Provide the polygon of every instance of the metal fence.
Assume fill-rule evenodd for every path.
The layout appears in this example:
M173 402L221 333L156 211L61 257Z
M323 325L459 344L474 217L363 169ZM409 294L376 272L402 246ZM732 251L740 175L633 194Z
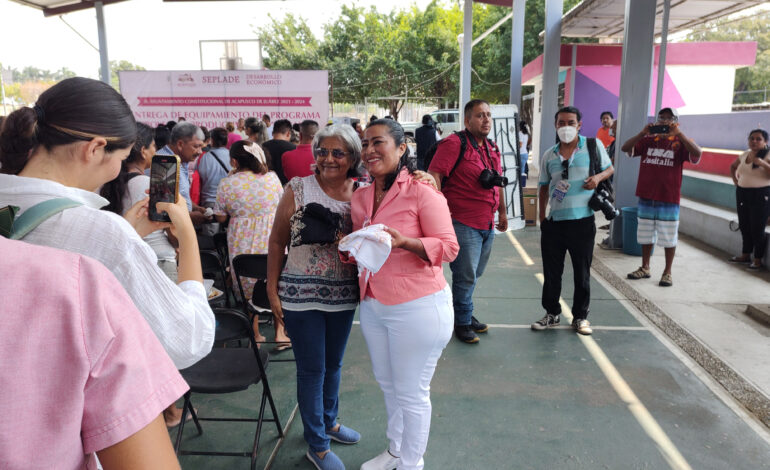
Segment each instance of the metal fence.
M768 102L768 93L769 89L766 88L761 90L754 90L740 91L734 92L733 104L743 104L766 103Z

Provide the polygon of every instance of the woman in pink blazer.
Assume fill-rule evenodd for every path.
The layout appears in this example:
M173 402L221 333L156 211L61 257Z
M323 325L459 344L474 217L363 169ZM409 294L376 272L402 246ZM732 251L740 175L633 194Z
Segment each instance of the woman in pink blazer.
M392 250L387 260L377 274L359 277L361 327L370 353L375 377L383 390L388 417L387 436L390 442L386 451L363 464L361 470L422 469L430 429L431 409L429 386L438 360L451 335L453 327L453 312L451 292L443 275L442 263L454 260L459 249L445 197L432 186L414 180L403 129L395 120L381 119L368 124L362 143L362 160L374 180L373 184L354 192L351 202L351 213L354 231L371 224L384 224L392 237Z

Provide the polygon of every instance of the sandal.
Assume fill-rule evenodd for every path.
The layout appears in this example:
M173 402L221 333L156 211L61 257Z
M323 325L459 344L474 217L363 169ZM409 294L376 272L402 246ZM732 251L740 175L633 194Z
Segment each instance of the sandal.
M667 274L663 274L659 282L659 286L668 287L669 287L673 285L672 276L670 273L665 273Z
M751 261L750 257L738 256L733 256L728 259L729 262L738 263L748 263Z
M762 264L761 263L757 264L752 263L746 268L749 270L756 271L761 269L762 268Z
M631 279L637 280L638 279L649 278L651 277L649 269L645 269L644 267L639 267L638 269L633 272L628 274L626 278Z
M281 352L292 349L292 343L288 342L282 342L275 346L273 350L276 352Z

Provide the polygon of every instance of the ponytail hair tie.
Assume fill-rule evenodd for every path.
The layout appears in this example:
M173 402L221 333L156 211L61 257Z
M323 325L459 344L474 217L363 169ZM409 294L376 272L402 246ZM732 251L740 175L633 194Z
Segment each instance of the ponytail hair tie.
M33 108L34 112L35 112L38 125L42 124L44 122L45 118L45 113L42 107L37 104L35 104Z
M255 157L262 165L266 165L266 158L264 153L260 146L256 143L252 143L251 145L245 145L244 150Z

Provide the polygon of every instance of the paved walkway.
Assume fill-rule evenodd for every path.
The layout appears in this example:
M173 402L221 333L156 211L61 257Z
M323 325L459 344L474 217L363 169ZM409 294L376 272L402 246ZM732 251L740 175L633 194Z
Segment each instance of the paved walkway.
M738 305L745 304L748 294L728 287L727 280L757 285L747 290L767 289L767 274L755 276L719 260L725 256L708 253L684 239L674 270L674 288L663 289L650 279L629 287L621 278L638 264L638 258L597 249L590 318L596 330L591 338L577 335L566 327L544 332L532 332L528 324L542 316L540 299L542 273L539 251L539 229L531 228L497 237L489 267L478 287L475 298L477 316L492 326L478 345L466 345L452 339L440 361L432 385L433 419L430 442L425 457L426 469L665 469L770 469L770 432L749 413L653 323L666 323L662 317L690 333L690 343L717 337L724 339L726 353L704 345L731 366L746 368L738 375L767 392L761 378L748 375L754 365L738 366L744 353L761 362L770 351L767 328L741 317ZM333 449L351 470L386 448L384 403L372 374L368 354L358 325L354 325L346 354L340 403L340 421L362 432L362 442L352 446L333 445ZM289 426L286 439L279 443L271 424L266 424L258 469L310 469L298 413ZM185 430L185 447L227 450L248 448L254 426L204 423L206 432L197 438L192 425ZM222 397L193 397L201 415L245 415L255 409L258 386L249 391ZM284 426L295 411L294 366L290 363L271 363L268 372ZM184 469L248 468L248 459L182 456L181 461ZM699 327L721 317L719 311L733 319L713 333ZM565 317L572 299L571 271L567 266L564 285ZM656 253L652 271L657 274L662 263ZM737 337L725 338L732 326ZM664 310L679 312L669 317Z

